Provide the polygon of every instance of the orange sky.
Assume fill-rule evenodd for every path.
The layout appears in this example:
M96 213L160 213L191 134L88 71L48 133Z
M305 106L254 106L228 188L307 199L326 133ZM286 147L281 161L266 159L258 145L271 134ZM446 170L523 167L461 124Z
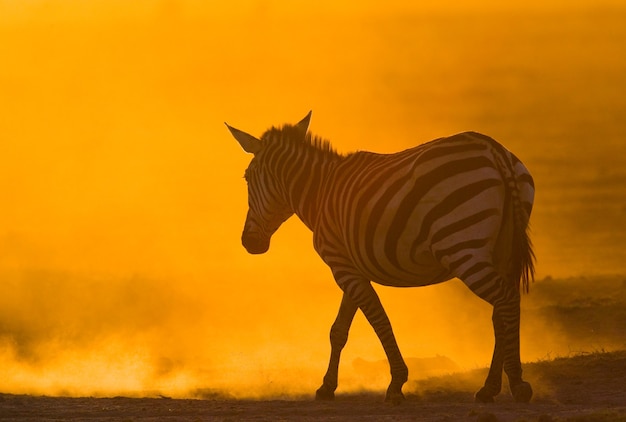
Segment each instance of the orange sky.
M521 27L518 56L500 58L510 46L494 44L489 32L507 29L491 14L501 10L500 2L473 2L473 9L486 11L475 16L452 0L435 8L394 1L379 11L375 2L366 2L356 10L328 1L298 9L290 2L243 1L220 7L200 1L111 1L0 1L1 58L0 82L3 98L0 125L2 140L0 185L6 204L1 211L0 237L6 245L0 264L106 272L214 271L214 262L250 260L239 246L238 236L245 213L245 188L240 177L249 159L224 131L223 120L257 135L270 125L296 120L313 108L312 130L331 139L339 151L359 149L392 152L454 131L490 128L476 121L475 87L494 79L479 65L463 61L503 61L503 66L513 66L531 52L538 39L532 28ZM540 73L580 58L576 51L529 70ZM309 235L295 224L283 244L307 244ZM532 165L533 152L512 137L503 141ZM535 88L520 82L495 79L518 96ZM529 7L506 3L509 18ZM551 10L559 4L539 2L529 9ZM444 16L441 28L426 13ZM486 24L472 25L477 16L486 16ZM585 9L587 3L579 2L568 9ZM521 96L518 104L534 105ZM399 28L411 31L405 38ZM216 245L206 240L220 238Z
M588 34L582 11L601 11L618 1L536 2L423 2L358 2L359 6L329 0L298 6L289 1L36 1L0 0L0 251L0 274L10 282L10 292L0 304L20 315L7 318L27 331L48 319L60 325L83 318L71 334L55 332L37 345L64 348L63 340L72 343L65 361L57 364L59 374L81 365L78 355L97 361L120 353L113 341L101 357L76 332L94 327L103 338L123 338L115 326L128 324L141 351L128 360L139 366L162 360L236 366L284 353L290 360L294 351L314 344L315 370L323 375L327 333L340 293L311 247L311 235L297 220L289 221L275 236L270 253L262 257L249 257L239 243L246 210L246 190L242 175L249 160L223 126L224 121L258 136L270 125L297 121L313 109L311 130L330 139L341 153L358 149L391 152L460 130L477 129L499 137L541 176L550 144L525 142L532 127L544 125L546 113L537 113L537 106L553 112L553 99L570 91L554 81L578 86L580 75L593 82L595 52L622 69L624 64L608 34ZM382 292L394 304L388 308L401 333L410 333L416 321L405 317L417 301L427 310L426 302L447 306L441 298L453 286L421 293ZM538 268L540 276L577 274L586 267L567 268L548 256L555 244L541 231L549 225L539 209L537 249L546 258ZM431 355L456 349L463 339L438 348L455 327L444 324L426 345L404 334L408 353ZM356 324L353 353L363 344L368 358L383 354L366 326ZM485 324L467 331L490 338L489 312L476 300L467 311L485 314ZM573 33L591 54L582 57L574 45L563 44ZM620 98L606 88L606 107L613 110ZM463 364L489 360L488 346ZM174 344L163 345L164 330L179 331ZM315 315L309 331L300 326L306 315ZM127 389L150 388L145 383L128 381ZM567 4L567 25L559 24L562 6ZM146 323L161 309L169 310L152 325ZM101 311L104 322L78 304ZM0 333L14 348L15 333ZM19 352L11 351L4 356L21 362ZM110 321L110 315L119 312L129 318ZM539 60L534 55L539 46L548 50ZM284 313L303 315L290 323ZM509 72L522 64L528 67L519 73ZM139 280L140 292L128 291ZM205 363L206 355L223 357ZM158 346L166 358L153 353ZM182 370L178 383L186 383Z

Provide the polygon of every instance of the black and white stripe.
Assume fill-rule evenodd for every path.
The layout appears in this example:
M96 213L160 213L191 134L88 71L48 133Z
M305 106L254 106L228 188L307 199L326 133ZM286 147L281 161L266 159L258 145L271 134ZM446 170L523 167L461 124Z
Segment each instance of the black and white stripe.
M361 309L380 339L389 360L392 378L386 398L394 403L402 399L402 386L407 380L408 372L396 342L390 323L371 282L400 287L425 286L458 277L477 295L493 305L493 322L496 341L491 367L485 385L475 396L478 401L491 401L501 390L502 369L507 373L512 393L517 401L529 401L532 395L530 385L522 380L519 347L520 290L527 290L533 275L533 253L527 230L534 197L534 180L520 160L493 139L479 133L467 132L443 138L394 154L358 152L343 156L333 151L327 142L307 134L310 113L299 124L269 129L260 139L228 126L232 133L246 151L254 154L245 176L248 183L249 209L241 242L251 254L268 251L271 236L285 220L295 213L313 231L315 249L330 268L344 295L336 320L331 329L331 358L323 384L317 392L317 399L334 398L340 354L347 340L349 328L357 309Z

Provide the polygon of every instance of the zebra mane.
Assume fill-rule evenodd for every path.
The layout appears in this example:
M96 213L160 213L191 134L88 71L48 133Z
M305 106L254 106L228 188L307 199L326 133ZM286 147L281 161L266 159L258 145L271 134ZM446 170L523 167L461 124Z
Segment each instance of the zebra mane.
M285 125L279 128L273 127L268 130L262 135L261 139L264 145L275 144L279 143L296 146L297 148L303 147L320 153L327 156L336 157L344 156L337 152L332 146L329 140L323 138L308 132L302 140L301 134L295 126L289 125Z
M334 149L329 140L320 137L312 134L308 132L305 137L305 142L312 147L326 154L335 155L341 155Z

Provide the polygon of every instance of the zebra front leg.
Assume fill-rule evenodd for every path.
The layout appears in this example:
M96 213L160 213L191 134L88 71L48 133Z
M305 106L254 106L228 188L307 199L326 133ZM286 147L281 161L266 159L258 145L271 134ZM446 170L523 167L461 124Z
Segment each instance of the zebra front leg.
M344 292L342 300L336 319L331 328L330 333L331 353L328 368L323 380L323 384L316 392L316 400L333 400L335 391L338 384L338 370L341 353L347 341L349 330L358 307Z
M401 354L398 346L389 320L377 294L369 281L358 278L352 278L348 280L337 281L344 291L362 311L379 338L389 361L391 375L392 379L386 393L386 401L394 404L398 404L404 400L404 396L402 392L402 387L408 379L408 369Z

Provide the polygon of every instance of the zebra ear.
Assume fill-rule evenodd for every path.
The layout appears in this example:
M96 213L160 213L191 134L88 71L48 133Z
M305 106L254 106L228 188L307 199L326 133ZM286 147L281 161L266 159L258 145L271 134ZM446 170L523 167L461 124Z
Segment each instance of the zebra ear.
M231 133L245 151L249 153L255 154L261 149L262 145L261 141L253 136L247 133L237 129L225 123L225 124Z
M306 133L308 129L311 117L312 111L312 109L296 126L303 134L307 134Z

